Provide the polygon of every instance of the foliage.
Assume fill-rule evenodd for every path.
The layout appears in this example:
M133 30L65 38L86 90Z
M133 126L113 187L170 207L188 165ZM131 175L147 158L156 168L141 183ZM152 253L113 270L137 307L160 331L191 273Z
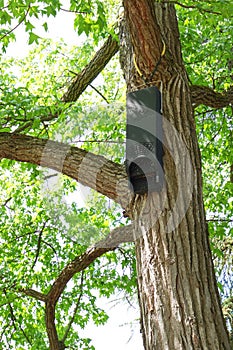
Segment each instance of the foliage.
M59 1L23 1L17 0L6 5L0 0L1 16L0 36L3 52L15 35L13 28L22 23L29 35L29 44L37 44L27 57L21 59L1 57L0 132L20 132L39 137L44 137L69 143L93 152L104 155L116 162L123 163L125 131L125 91L117 58L112 59L109 65L75 103L65 104L60 101L72 78L85 67L96 48L112 29L117 18L120 1L70 1L69 11L74 11L74 27L78 34L84 33L88 38L82 46L71 47L63 41L55 43L50 40L43 40L36 34L37 21L42 19L44 30L48 30L47 18L65 10ZM48 345L44 320L43 302L22 293L26 289L32 288L46 294L55 279L70 261L85 251L87 247L106 236L112 228L125 223L119 207L102 197L91 192L84 206L80 206L79 196L82 190L77 183L54 172L46 172L33 165L3 159L0 166L1 203L0 207L1 241L0 255L1 277L0 289L1 297L0 320L2 325L0 339L3 348L32 349L46 349ZM232 329L232 258L230 253L232 249L232 182L230 178L230 171L233 161L230 151L232 144L231 107L217 110L200 105L196 110L196 123L203 164L204 195L212 249L221 293L223 297L225 314ZM104 324L109 316L97 306L98 296L110 297L116 292L123 291L125 297L135 302L136 286L136 271L133 247L128 243L119 248L97 259L84 271L74 276L60 298L56 310L57 331L60 338L64 337L71 321L72 325L66 341L67 348L94 349L90 339L83 339L79 334L91 318L96 325ZM184 60L191 83L210 86L219 91L225 91L232 83L231 61L232 49L231 37L232 23L226 1L216 1L214 5L209 1L197 4L187 0L177 6Z
M122 214L113 203L109 203L102 197L93 194L84 207L80 207L77 183L52 171L40 171L34 165L22 164L7 160L2 160L1 183L2 202L1 209L1 268L4 272L1 279L2 303L2 330L1 338L3 343L19 348L29 343L32 350L37 348L44 349L48 346L44 321L43 303L23 295L21 290L32 288L47 294L52 282L72 259L84 252L86 248L108 234L110 229L121 222ZM95 89L89 88L76 103L70 106L64 106L60 100L70 80L86 65L93 50L93 40L89 39L81 48L69 47L62 41L56 44L46 39L22 60L14 59L3 60L2 70L1 119L1 131L21 131L31 135L48 137L73 144L98 153L107 154L115 161L121 162L124 154L125 114L121 101L124 95L124 87L120 88L122 82L117 83L113 73L118 64L116 59L112 61L109 69L102 72L101 84L95 83ZM96 302L98 296L109 297L121 289L128 298L133 298L135 291L135 264L132 247L126 246L119 251L108 253L104 259L97 260L81 275L75 276L60 299L56 309L57 327L58 334L62 339L73 315L72 328L66 341L67 345L82 349L94 349L89 340L79 337L79 329L84 328L91 318L96 325L105 323L108 318L104 310L99 309ZM44 119L49 115L53 115L58 109L59 115L55 122ZM115 127L115 117L117 111L119 122ZM118 96L119 101L116 105L113 100ZM92 104L94 100L98 103L94 109ZM13 331L14 327L18 329L17 335Z

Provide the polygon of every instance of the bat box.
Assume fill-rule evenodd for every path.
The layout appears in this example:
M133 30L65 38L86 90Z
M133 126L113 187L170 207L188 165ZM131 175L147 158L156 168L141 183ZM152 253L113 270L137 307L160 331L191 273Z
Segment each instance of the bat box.
M161 190L163 185L163 149L162 145L163 137L161 107L161 94L158 88L154 87L149 87L133 92L127 93L127 101L126 105L127 109L126 146L126 170L128 175L130 188L135 194L142 194L150 192L157 192Z

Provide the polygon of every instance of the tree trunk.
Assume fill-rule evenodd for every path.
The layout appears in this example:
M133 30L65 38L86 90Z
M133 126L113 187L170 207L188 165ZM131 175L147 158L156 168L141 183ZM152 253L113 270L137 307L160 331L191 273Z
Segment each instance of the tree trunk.
M164 167L165 185L160 193L151 193L147 195L135 195L129 209L134 222L136 239L136 251L138 278L138 288L141 313L141 322L144 346L145 350L211 349L231 349L221 309L208 240L208 235L203 204L200 155L198 147L190 93L187 76L182 59L175 9L172 4L147 0L124 0L126 22L121 31L121 60L128 91L136 90L149 85L157 86L162 94L164 141ZM152 78L151 73L156 65L157 69ZM166 45L165 56L161 54Z

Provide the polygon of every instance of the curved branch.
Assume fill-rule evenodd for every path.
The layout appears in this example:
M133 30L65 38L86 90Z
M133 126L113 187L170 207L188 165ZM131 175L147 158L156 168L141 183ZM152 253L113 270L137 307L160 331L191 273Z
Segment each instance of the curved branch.
M105 253L113 250L118 247L119 244L127 242L134 242L133 226L131 223L130 225L116 228L111 231L109 235L86 250L86 252L77 257L64 268L53 284L48 294L47 295L32 289L22 289L18 291L33 298L45 302L46 308L45 315L46 313L46 327L50 345L50 350L65 349L65 340L67 336L74 319L75 311L74 312L62 340L59 340L55 324L55 309L57 301L66 287L70 279L77 273L85 270L97 258L101 256Z
M120 243L125 242L129 242L133 241L133 225L128 225L130 226L120 227L115 229L104 239L93 246L88 248L84 253L77 257L64 268L53 284L47 296L46 301L46 327L50 345L50 350L65 349L64 340L59 341L57 332L55 324L55 307L58 300L65 288L70 279L77 273L82 271L88 267L94 260L101 256L105 253L109 251L114 250Z
M196 107L202 104L213 108L221 108L229 106L230 104L233 105L233 86L228 89L228 91L222 93L216 92L212 89L206 86L192 85L190 87L192 99L194 106Z
M55 304L71 278L77 273L82 271L88 267L94 260L101 256L105 253L109 251L113 250L117 248L119 244L126 242L133 242L133 226L131 223L130 225L116 228L112 230L108 236L94 245L90 247L82 254L78 256L71 262L66 266L55 281L50 290L46 298L51 301Z
M95 55L88 65L86 65L82 71L76 76L71 84L68 88L67 92L63 96L62 101L67 102L75 102L78 98L87 87L99 74L104 68L110 60L117 52L119 48L118 42L110 35L107 40L97 53Z
M111 161L102 156L91 153L79 148L70 146L66 144L53 141L19 134L5 133L0 133L0 159L5 158L27 163L35 164L53 169L62 173L76 180L82 184L91 188L120 204L124 208L128 205L130 197L130 193L128 189L126 173L123 165L118 164Z

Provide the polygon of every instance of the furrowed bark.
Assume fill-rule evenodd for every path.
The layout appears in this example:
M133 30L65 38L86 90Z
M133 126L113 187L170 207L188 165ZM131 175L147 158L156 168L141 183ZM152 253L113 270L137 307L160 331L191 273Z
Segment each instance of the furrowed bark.
M117 52L119 48L118 42L110 35L108 39L102 47L95 55L88 65L76 76L71 84L68 88L67 92L63 95L62 101L67 102L75 102L78 98L87 87L99 74L104 68L110 60Z
M119 50L119 44L111 35L101 48L97 52L90 62L81 72L77 74L65 93L62 98L62 102L75 102L96 77L98 76L111 59ZM219 93L208 87L202 86L192 85L190 86L192 97L192 102L195 107L201 104L215 108L221 108L233 103L233 92L232 88L226 91ZM30 129L34 120L30 120L13 132L17 134ZM58 110L55 114L45 116L41 116L41 122L49 122L57 119L60 113ZM139 66L143 69L143 62L138 62ZM128 74L131 74L132 68L128 70ZM122 20L119 25L122 26ZM140 50L140 43L138 43L139 48ZM126 81L131 80L127 78ZM155 61L153 60L153 65Z
M135 234L138 238L136 244L139 298L141 313L141 324L145 350L222 349L231 349L221 309L210 252L202 195L201 164L194 123L191 94L185 69L182 60L178 29L174 5L148 0L124 0L124 4L127 25L130 35L130 41L127 34L122 36L127 42L123 44L126 51L124 61L129 63L126 69L131 69L130 73L126 71L124 75L130 79L126 81L129 91L145 87L145 83L131 61L133 51L136 56L137 63L144 77L149 77L161 53L162 41L166 43L166 52L150 84L157 86L162 92L164 123L164 169L166 184L161 193L152 193L141 196L137 195L131 205ZM177 215L186 204L187 206L184 217L176 221ZM171 132L174 126L181 140L175 138L175 132ZM178 205L174 211L176 200ZM190 177L190 183L186 182Z
M233 105L233 87L232 87L227 91L222 93L216 92L212 89L206 86L191 85L190 87L192 96L192 101L195 107L202 104L213 108L221 108L226 107L230 105Z
M115 163L102 156L96 155L92 153L76 147L72 147L66 144L19 134L4 133L0 133L0 159L5 158L23 162L27 162L56 170L76 180L82 184L95 190L122 205L123 209L127 206L130 198L124 166Z

